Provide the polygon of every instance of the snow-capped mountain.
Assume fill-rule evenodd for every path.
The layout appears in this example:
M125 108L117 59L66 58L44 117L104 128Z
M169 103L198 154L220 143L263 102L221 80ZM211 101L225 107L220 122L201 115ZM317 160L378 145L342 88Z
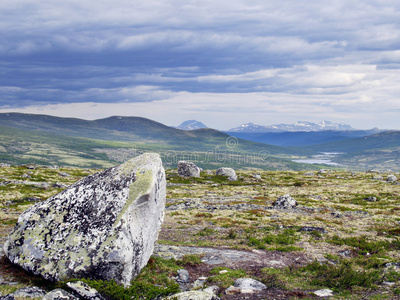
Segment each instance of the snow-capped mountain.
M328 121L322 121L316 124L311 122L303 121L299 121L293 124L278 124L267 126L258 125L251 123L243 124L238 127L230 129L228 132L256 133L267 132L272 132L295 131L317 131L330 130L334 131L355 130L351 126L343 123L336 123Z
M203 128L207 128L207 126L200 122L195 120L189 120L182 122L179 126L175 127L178 129L185 130L194 130Z

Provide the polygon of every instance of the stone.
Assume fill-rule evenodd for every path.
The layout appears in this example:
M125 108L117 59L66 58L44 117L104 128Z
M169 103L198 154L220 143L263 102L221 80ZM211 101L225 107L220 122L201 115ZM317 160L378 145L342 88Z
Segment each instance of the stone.
M178 273L178 277L176 281L179 283L188 283L190 278L189 272L187 270L183 269L180 269L176 272Z
M225 294L228 295L232 295L239 294L241 292L239 288L232 286L229 287L225 290Z
M62 289L56 289L48 293L44 296L42 300L78 300L80 299Z
M178 175L184 177L200 177L200 168L193 163L191 162L183 161L179 161L178 164Z
M323 290L318 290L313 292L313 294L314 294L319 297L329 297L333 296L333 291L329 289L321 289Z
M307 172L302 175L305 176L311 177L315 176L315 173L313 172Z
M211 170L207 170L204 172L208 175L214 175L213 171Z
M123 164L84 178L60 193L34 205L20 216L17 223L4 245L4 252L11 262L50 281L60 281L72 278L86 278L106 280L113 280L127 286L147 263L153 251L164 216L166 197L166 183L165 174L159 154L147 153L132 159Z
M188 291L180 293L164 298L166 300L218 300L221 299L212 293L210 293L202 291Z
M42 297L46 295L46 292L42 289L38 287L32 286L34 287L26 287L19 289L13 293L14 298L15 297L26 298L38 298Z
M234 169L230 168L222 167L223 168L219 168L216 172L216 175L219 175L228 177L228 180L231 181L236 181L238 179L236 173Z
M376 202L377 200L377 198L372 196L370 196L363 199L370 202Z
M0 163L0 167L5 168L9 168L10 166L10 164L2 163Z
M375 176L374 175L373 180L383 180L383 176L379 175Z
M235 287L240 289L241 293L253 293L261 291L265 289L267 289L266 285L258 281L251 278L240 278L235 281L234 286Z
M214 285L215 286L210 286L204 289L203 288L203 292L205 292L217 295L219 293L220 289L218 286Z
M389 182L396 182L397 181L397 177L394 175L388 175L386 181Z
M61 175L60 176L64 177L68 177L71 175L65 172L61 172L57 174Z
M290 209L295 207L298 205L297 201L288 194L281 196L273 203L273 207L278 208L286 209Z
M89 300L105 300L105 298L100 295L97 290L91 287L87 284L81 281L76 281L78 282L69 282L68 281L67 286L71 289L77 294L84 299Z

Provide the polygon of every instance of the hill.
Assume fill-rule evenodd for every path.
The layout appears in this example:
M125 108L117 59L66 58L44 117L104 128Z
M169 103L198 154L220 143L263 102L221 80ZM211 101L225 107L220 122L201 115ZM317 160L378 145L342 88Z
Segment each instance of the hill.
M308 169L317 167L294 163L289 158L299 151L293 149L251 142L234 138L224 133L211 129L202 129L191 131L184 131L172 128L145 118L131 117L113 117L92 121L70 118L63 118L41 115L15 114L0 114L0 155L2 162L17 163L37 162L43 164L59 164L84 167L108 166L117 162L122 161L146 151L152 151L160 153L166 166L174 166L180 160L190 160L196 162L203 168L215 168L221 166L231 166L236 168L257 167L264 169Z
M388 131L360 138L340 141L310 146L301 148L310 150L313 149L320 152L339 152L344 154L338 156L333 159L336 162L353 168L362 170L375 169L381 170L384 169L390 169L396 171L400 171L400 131Z
M375 134L377 130L346 130L342 131L328 130L323 131L296 131L274 132L253 133L237 132L226 132L231 135L241 139L280 146L288 147L319 144L357 138Z

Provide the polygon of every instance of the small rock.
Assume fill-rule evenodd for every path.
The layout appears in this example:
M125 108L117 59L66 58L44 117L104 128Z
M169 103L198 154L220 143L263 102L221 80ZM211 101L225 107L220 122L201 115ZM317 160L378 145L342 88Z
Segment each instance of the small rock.
M327 170L325 169L320 169L318 173L319 174L326 174L327 172Z
M67 188L67 185L60 183L57 182L52 185L52 186L56 188Z
M65 172L61 172L57 174L61 175L60 176L64 177L68 177L71 175Z
M189 281L189 272L187 270L183 269L180 269L176 272L178 273L178 277L176 281L179 283L188 283Z
M323 290L318 290L313 292L316 296L323 297L329 297L333 296L333 291L329 289L321 289Z
M78 298L62 289L56 289L48 293L44 296L42 300L79 300Z
M396 182L397 181L397 177L394 175L388 175L387 179L385 180L388 182Z
M28 174L26 173L21 176L23 178L30 178L32 177Z
M189 291L180 293L164 298L166 300L219 300L220 298L215 295L214 294L202 291Z
M211 170L207 170L205 171L207 175L214 175L213 171Z
M225 274L229 272L226 270L222 270L218 272L220 273L218 274Z
M241 292L239 288L232 286L229 287L225 290L225 294L228 295L232 295L239 294Z
M290 209L295 207L298 205L296 200L293 198L288 194L281 196L273 203L273 207L277 208Z
M393 286L397 283L393 282L389 282L386 281L382 282L382 285L391 286Z
M311 177L315 176L314 172L307 172L302 175L305 176Z
M234 169L230 168L222 167L223 168L219 168L216 172L216 175L227 176L229 181L236 181L238 179L236 173Z
M372 196L368 197L363 199L370 202L376 202L377 200L377 198Z
M200 172L201 172L200 168L193 163L191 162L183 161L179 161L178 164L178 175L184 177L200 177Z
M342 256L343 257L347 257L351 256L351 252L352 254L351 250L341 250L343 251L338 251L338 255Z
M83 282L79 281L75 282L68 282L67 285L70 288L80 296L88 300L105 300L105 298L100 295L97 290L91 287L87 284Z
M210 286L208 287L204 289L203 288L203 292L205 292L217 295L219 293L220 289L218 286Z
M37 298L45 296L46 292L42 289L34 286L35 287L25 287L18 290L13 293L14 297L29 298Z
M240 289L241 291L241 293L253 293L259 291L263 291L261 290L267 289L266 285L256 280L249 278L240 278L235 281L234 286Z
M207 279L208 278L202 279L204 278L200 278L196 280L195 280L193 284L192 290L196 290L203 289L205 284L205 282Z
M2 163L0 163L0 167L5 168L11 167L10 166L10 164Z

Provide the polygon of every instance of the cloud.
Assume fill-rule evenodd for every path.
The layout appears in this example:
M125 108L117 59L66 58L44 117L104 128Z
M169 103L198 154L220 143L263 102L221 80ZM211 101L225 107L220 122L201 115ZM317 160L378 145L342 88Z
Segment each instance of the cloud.
M216 126L224 127L226 123L257 120L265 125L265 119L300 119L313 118L313 114L340 119L354 117L359 124L367 124L371 114L378 112L383 116L376 119L385 124L386 120L395 120L392 112L398 109L400 54L400 23L399 18L400 4L393 0L382 1L362 0L312 1L305 4L300 1L257 0L217 1L150 0L141 2L125 0L98 0L95 5L87 1L32 0L14 0L3 4L0 13L0 33L2 37L0 48L0 106L28 111L44 110L58 112L59 108L79 114L80 109L69 110L68 105L76 108L81 107L87 118L92 110L92 117L114 112L124 112L126 106L146 116L154 116L169 123L177 120L164 114L171 111L193 118L198 114Z

